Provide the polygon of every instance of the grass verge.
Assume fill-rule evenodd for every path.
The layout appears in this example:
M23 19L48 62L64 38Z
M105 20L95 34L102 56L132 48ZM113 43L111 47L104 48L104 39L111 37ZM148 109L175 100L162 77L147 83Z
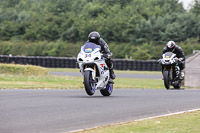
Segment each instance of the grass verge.
M83 77L60 76L47 75L48 72L79 72L79 69L59 68L48 68L48 69L36 66L23 65L5 64L0 64L0 88L3 89L14 89L18 88L23 89L32 89L45 88L54 89L52 88L58 89L56 88L63 89L80 89L84 88L83 81ZM115 81L114 88L136 88L145 89L154 88L158 89L163 88L163 82L162 80L150 79L142 79L122 78L117 78ZM115 71L118 73L139 73L152 74L155 72L147 72L127 71Z
M126 71L115 70L116 73L121 73L136 74L161 74L161 72L159 71L128 71L130 70ZM80 70L79 69L67 68L48 68L48 71L51 72L79 72Z
M31 75L39 76L48 75L48 70L46 68L38 66L28 65L11 64L6 64L0 63L0 74L7 74L16 75L20 75L33 76Z
M55 76L51 75L43 76L34 76L18 75L0 74L0 88L2 89L6 89L11 88L9 89L18 88L28 89L49 88L53 88L58 89L56 88L63 89L80 89L84 88L83 81L83 77L79 77L59 76ZM159 89L164 88L162 80L148 79L139 79L121 78L117 78L115 81L114 88L136 88L151 89L149 88Z
M51 75L43 76L34 76L16 75L10 75L0 74L0 88L3 89L14 89L18 88L23 89L35 89L42 88L40 89L48 88L52 88L67 89L71 89L75 88L78 89L83 88L82 82L82 78L63 76L49 76Z
M200 131L200 111L194 111L196 112L185 113L177 115L170 116L152 119L139 121L131 122L129 122L125 124L119 124L111 126L101 127L93 129L87 131L83 131L80 133L199 133Z

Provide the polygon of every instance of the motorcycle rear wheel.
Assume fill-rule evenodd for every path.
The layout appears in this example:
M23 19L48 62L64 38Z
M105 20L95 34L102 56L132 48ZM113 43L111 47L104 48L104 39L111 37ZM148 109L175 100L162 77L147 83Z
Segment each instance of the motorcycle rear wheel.
M113 84L110 84L108 83L105 89L100 90L101 94L104 96L110 96L113 90Z
M180 89L181 87L181 81L178 81L178 84L172 86L176 89Z
M91 96L95 93L95 83L92 82L92 75L91 71L85 71L84 74L84 85L86 93Z
M163 72L164 84L166 89L169 89L170 87L170 82L169 75L169 71L166 70L164 71Z

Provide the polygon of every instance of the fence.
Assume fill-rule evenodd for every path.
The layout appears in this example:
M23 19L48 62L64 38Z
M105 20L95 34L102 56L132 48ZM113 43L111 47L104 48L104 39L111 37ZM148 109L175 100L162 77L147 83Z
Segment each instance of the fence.
M130 60L118 59L114 59L113 65L114 63L114 69L121 70L133 70L148 71L159 71L161 70L161 66L159 64L156 60L142 61L144 60Z
M34 65L45 67L52 68L78 68L78 66L76 62L76 58L60 57L51 57L33 56L16 56L0 55L0 63L7 63L18 64L22 64L27 65L25 64ZM156 60L145 61L141 60L133 60L117 59L113 59L114 69L121 70L131 70L150 71L159 71L162 69Z

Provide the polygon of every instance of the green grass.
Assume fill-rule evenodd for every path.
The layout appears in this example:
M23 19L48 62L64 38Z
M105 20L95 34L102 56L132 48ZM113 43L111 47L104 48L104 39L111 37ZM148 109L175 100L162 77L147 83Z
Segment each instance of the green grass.
M79 77L59 76L55 76L51 75L43 76L32 76L18 75L0 74L0 88L4 89L13 88L25 88L29 89L33 88L37 89L38 88L48 88L71 89L82 89L84 88L83 81L83 77ZM162 80L148 79L139 79L121 78L117 78L115 81L114 88L142 88L149 89L153 88L158 89L164 88Z
M28 65L12 64L6 64L0 63L0 74L4 74L19 75L23 75L30 76L34 75L36 76L40 75L38 76L48 75L48 70L46 68L38 66Z
M131 71L129 70L125 71L115 70L117 74L118 73L122 73L135 74L161 74L161 72L159 71Z
M129 70L125 71L115 70L116 73L122 73L137 74L161 74L161 72L159 71L131 71ZM70 68L48 68L48 71L51 72L79 72L80 71L77 67L76 69Z
M130 122L123 124L118 124L111 126L112 125L109 126L101 127L86 131L80 132L83 133L199 133L200 131L200 111L196 111L194 112L186 113L182 114L164 117L146 120L131 122Z
M48 68L48 71L51 72L80 72L80 70L76 68Z
M155 89L159 89L164 88L164 84L162 80L152 79L141 79L125 78L116 78L116 80L114 80L115 84L114 85L115 88L135 88L150 89L154 88ZM123 71L115 70L116 73L122 73L139 74L159 74L162 72L155 72L157 71L150 72L152 71ZM62 68L48 68L48 71L51 72L79 72L79 69ZM78 80L81 77L77 77ZM82 76L81 79L83 78Z
M81 78L64 76L33 76L15 75L8 75L0 74L0 88L5 89L11 88L10 89L14 88L27 89L49 88L70 89L75 89L73 88L79 89L83 88L83 82Z
M159 89L164 88L164 85L163 80L159 79L142 79L126 78L116 78L116 80L114 80L115 84L114 84L115 86L113 87L120 88L135 88L150 89Z
M40 67L34 66L22 65L2 64L1 63L2 70L1 68L0 79L0 88L4 89L21 88L27 89L48 88L58 89L56 88L63 89L82 89L84 88L83 81L83 77L59 76L50 75L44 74L39 74L43 72L43 71L47 73L47 71L50 72L79 72L79 69L59 68L48 68L48 69ZM114 88L131 88L150 89L159 89L164 88L162 80L150 79L143 79L123 78L116 78L118 79L114 80L115 84L114 83ZM150 74L156 74L159 72L153 72L125 71L116 71L116 73L129 73ZM39 72L34 72L37 71Z

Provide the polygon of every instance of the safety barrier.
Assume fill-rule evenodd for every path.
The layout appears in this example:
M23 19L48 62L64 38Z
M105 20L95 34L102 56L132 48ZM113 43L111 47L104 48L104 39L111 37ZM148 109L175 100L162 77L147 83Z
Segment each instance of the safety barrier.
M76 58L64 57L51 57L33 56L16 56L0 55L0 63L6 63L19 64L30 65L34 65L51 68L78 68L78 66L76 62ZM143 61L145 60L133 60L117 59L113 59L114 69L121 70L130 70L149 71L159 71L162 69L156 60Z
M131 70L146 71L160 71L161 69L161 67L157 61L158 60L150 60L146 61L142 60L132 60L118 59L114 59L113 65L114 63L114 69L121 70Z

